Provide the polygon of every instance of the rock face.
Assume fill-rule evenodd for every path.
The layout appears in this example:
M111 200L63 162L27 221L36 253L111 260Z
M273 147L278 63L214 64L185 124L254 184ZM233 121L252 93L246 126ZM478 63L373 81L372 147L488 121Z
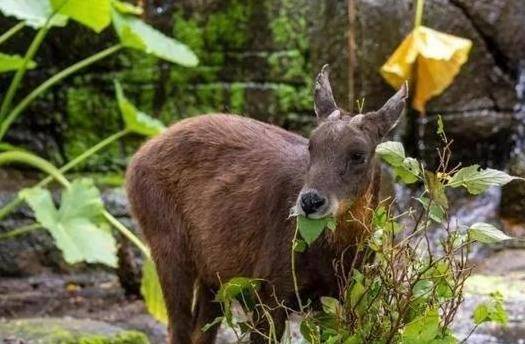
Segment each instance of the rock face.
M510 151L511 116L517 100L514 90L517 78L518 62L525 53L525 27L519 23L525 22L525 3L521 1L478 1L438 0L425 2L424 25L444 32L471 39L474 44L469 59L453 83L444 93L427 104L427 118L417 119L415 113L409 113L410 118L417 120L412 124L412 132L408 134L407 146L415 147L419 140L423 140L424 148L421 154L429 160L435 151L435 115L442 114L447 132L456 142L454 149L456 160L467 163L478 162L502 168ZM357 52L359 65L354 76L359 97L365 97L367 110L380 106L392 91L377 72L380 67L407 33L411 30L413 23L412 1L383 1L357 0L358 16ZM423 137L418 137L418 126L422 126Z
M71 318L35 318L31 319L20 319L0 322L0 339L1 343L48 344L60 343L77 344L149 344L149 341L145 335L136 331L126 331L114 326L98 321L83 319L79 320Z

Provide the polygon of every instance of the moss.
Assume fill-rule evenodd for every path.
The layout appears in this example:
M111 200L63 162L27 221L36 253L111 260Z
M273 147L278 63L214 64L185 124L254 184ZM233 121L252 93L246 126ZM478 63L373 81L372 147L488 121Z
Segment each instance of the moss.
M21 319L4 322L0 322L0 334L17 339L23 342L31 343L35 341L44 344L149 344L148 338L141 332L130 330L125 330L100 322L88 320L76 319L42 318L38 319Z
M115 101L98 92L93 88L85 86L83 87L72 87L67 90L66 99L66 112L67 128L64 134L64 147L66 159L71 160L106 137L120 130L120 116ZM77 169L97 170L106 169L118 169L120 164L117 163L120 156L118 144L113 144L89 159L84 163L78 166Z
M291 46L302 51L307 51L309 47L308 30L308 24L306 20L309 17L307 12L308 4L302 0L282 0L278 1L268 1L267 11L272 14L269 18L273 18L270 22L270 27L273 36L274 42L288 48Z
M63 344L149 344L149 341L146 336L142 333L135 331L126 331L120 333L114 337L100 336L88 336L79 338Z
M241 83L233 83L230 88L230 103L231 111L235 113L241 114L244 110L245 98L245 86Z
M221 11L211 13L208 18L204 31L208 48L215 50L222 48L235 49L242 49L247 40L248 35L247 28L248 20L251 14L251 10L250 1L236 0L231 0L226 3L225 8Z

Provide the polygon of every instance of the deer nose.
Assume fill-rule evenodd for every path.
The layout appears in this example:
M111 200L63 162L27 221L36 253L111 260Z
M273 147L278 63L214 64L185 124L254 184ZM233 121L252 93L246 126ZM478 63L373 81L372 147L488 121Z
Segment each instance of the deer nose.
M319 210L319 208L323 206L326 202L325 198L320 196L317 192L307 192L301 196L301 202L300 200L301 207L305 214L306 215L308 215L314 213Z

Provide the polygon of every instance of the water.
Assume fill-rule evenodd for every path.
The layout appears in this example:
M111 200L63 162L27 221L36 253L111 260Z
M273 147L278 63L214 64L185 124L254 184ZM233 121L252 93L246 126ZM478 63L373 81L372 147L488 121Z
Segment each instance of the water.
M512 151L512 157L515 158L523 156L525 153L525 59L520 61L519 69L518 80L515 88L517 96L518 102L515 107L515 110L513 115L514 129L515 130L512 139L514 143L514 147Z

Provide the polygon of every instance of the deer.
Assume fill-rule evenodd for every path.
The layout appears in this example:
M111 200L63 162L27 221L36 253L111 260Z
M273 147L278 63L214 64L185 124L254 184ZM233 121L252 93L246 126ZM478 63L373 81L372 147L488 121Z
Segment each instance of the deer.
M273 125L245 117L229 114L208 114L181 120L144 144L132 158L126 173L126 189L132 213L149 246L158 274L168 314L168 344L214 343L219 325L215 325L205 331L201 329L221 314L221 307L214 299L222 281L241 276L263 280L258 291L262 303L275 306L279 301L296 307L295 290L291 272L291 249L296 220L289 216L292 206L299 215L314 219L333 216L337 224L335 231L327 231L302 253L296 253L298 292L312 299L339 293L333 263L345 253L345 261L355 260L355 243L368 234L373 210L377 206L381 175L379 162L374 156L375 148L396 124L405 106L408 90L404 85L377 111L353 115L336 105L329 79L329 67L325 64L315 79L313 97L317 125L307 138ZM270 307L273 325L263 317L256 319L258 333L251 334L250 342L256 344L269 342L264 335L272 329L278 339L283 335L287 314L283 307Z

